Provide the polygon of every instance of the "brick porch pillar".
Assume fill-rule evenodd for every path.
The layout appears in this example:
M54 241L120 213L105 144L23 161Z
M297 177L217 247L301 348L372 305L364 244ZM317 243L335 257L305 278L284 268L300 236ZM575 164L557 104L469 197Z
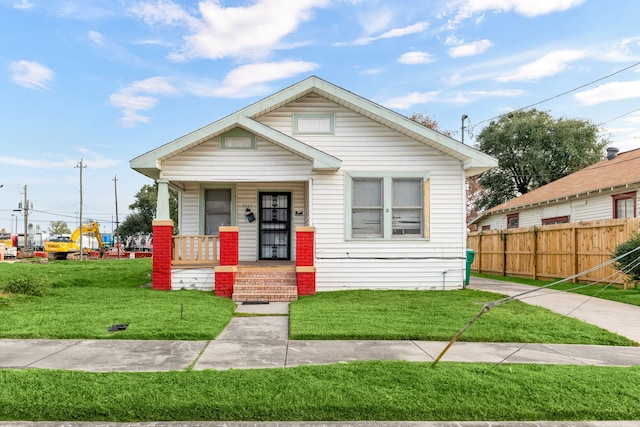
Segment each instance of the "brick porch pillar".
M298 291L298 296L313 295L316 293L316 268L314 264L315 260L314 248L315 246L315 227L309 226L300 226L296 228L296 268Z
M214 267L215 275L215 285L214 292L216 296L231 298L233 294L233 289L235 282L235 277L237 272L238 258L238 238L239 230L237 226L221 226L219 229L220 255L220 265Z
M153 242L154 246L153 250L152 271L152 289L157 290L171 290L171 280L172 244L173 224L173 220L153 220L152 224L153 232Z

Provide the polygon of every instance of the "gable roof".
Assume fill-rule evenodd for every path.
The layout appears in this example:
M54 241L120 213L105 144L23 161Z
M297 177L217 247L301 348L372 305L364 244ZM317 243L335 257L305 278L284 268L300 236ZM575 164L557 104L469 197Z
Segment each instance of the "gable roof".
M640 148L619 154L611 160L606 159L529 192L490 209L481 214L474 222L485 216L501 212L514 210L544 203L553 203L560 202L572 197L586 196L606 190L624 189L636 185L640 185Z
M215 122L139 156L130 161L131 168L153 179L157 179L160 174L162 161L188 150L215 136L237 127L245 129L311 161L315 170L338 170L341 164L341 160L296 139L275 130L256 121L259 117L312 93L323 97L420 142L462 162L466 175L470 176L478 174L497 166L497 160L475 149L426 127L410 119L319 78L314 75Z

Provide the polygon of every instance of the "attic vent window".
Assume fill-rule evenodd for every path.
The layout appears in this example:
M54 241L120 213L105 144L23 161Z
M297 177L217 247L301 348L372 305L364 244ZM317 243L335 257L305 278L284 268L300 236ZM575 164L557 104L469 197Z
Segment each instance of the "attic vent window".
M293 134L334 134L335 119L333 114L294 114L293 119Z
M246 149L256 149L255 136L252 134L242 129L234 129L222 135L221 140L221 149L241 150Z

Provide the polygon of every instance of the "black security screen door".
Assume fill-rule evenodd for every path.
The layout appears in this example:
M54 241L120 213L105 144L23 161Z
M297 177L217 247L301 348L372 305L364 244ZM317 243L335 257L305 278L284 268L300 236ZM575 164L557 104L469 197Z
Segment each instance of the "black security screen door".
M290 260L290 217L291 193L277 192L279 193L259 193L259 244L260 248L259 259L264 260Z

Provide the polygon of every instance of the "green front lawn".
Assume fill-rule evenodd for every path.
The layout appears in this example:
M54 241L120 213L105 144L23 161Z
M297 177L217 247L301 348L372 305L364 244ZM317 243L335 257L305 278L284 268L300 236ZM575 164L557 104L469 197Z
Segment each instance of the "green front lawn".
M200 291L152 291L150 285L151 259L134 260L59 261L46 264L14 263L0 263L0 289L5 289L18 277L31 279L20 289L28 291L31 285L43 285L37 289L39 296L14 294L10 297L10 305L0 308L0 338L135 339L161 339L206 340L215 338L226 326L233 315L234 302ZM303 298L290 305L290 338L295 339L352 339L429 340L448 341L482 309L483 303L500 299L500 295L466 289L455 291L349 291L327 292ZM636 345L632 341L591 325L553 313L545 309L514 301L495 308L482 316L460 339L468 341L562 343L614 345ZM129 324L125 331L109 333L108 328L115 324Z
M431 364L402 362L358 362L354 363L281 369L147 373L96 373L42 370L0 370L0 420L95 421L137 422L142 421L214 421L379 420L400 421L423 420L440 421L469 420L640 420L640 367L626 368L538 365L497 365L442 363L433 368Z
M44 264L17 263L13 264L0 264L0 289L5 288L17 276L32 278L34 282L46 284L44 294L40 296L17 294L11 296L9 306L0 309L0 338L104 339L151 339L202 340L214 339L226 326L232 317L235 305L232 301L215 297L211 292L191 291L154 291L149 287L151 267L151 259L127 260L61 261ZM116 324L129 324L126 330L112 333L108 332L109 327Z
M328 292L302 298L290 304L290 338L295 339L345 340L358 339L425 340L448 341L476 315L480 312L484 303L499 300L503 296L493 293L466 289L454 291L369 291L365 290ZM621 345L638 345L628 339L575 319L562 316L540 307L525 304L519 301L512 301L493 308L482 316L461 336L460 341Z

